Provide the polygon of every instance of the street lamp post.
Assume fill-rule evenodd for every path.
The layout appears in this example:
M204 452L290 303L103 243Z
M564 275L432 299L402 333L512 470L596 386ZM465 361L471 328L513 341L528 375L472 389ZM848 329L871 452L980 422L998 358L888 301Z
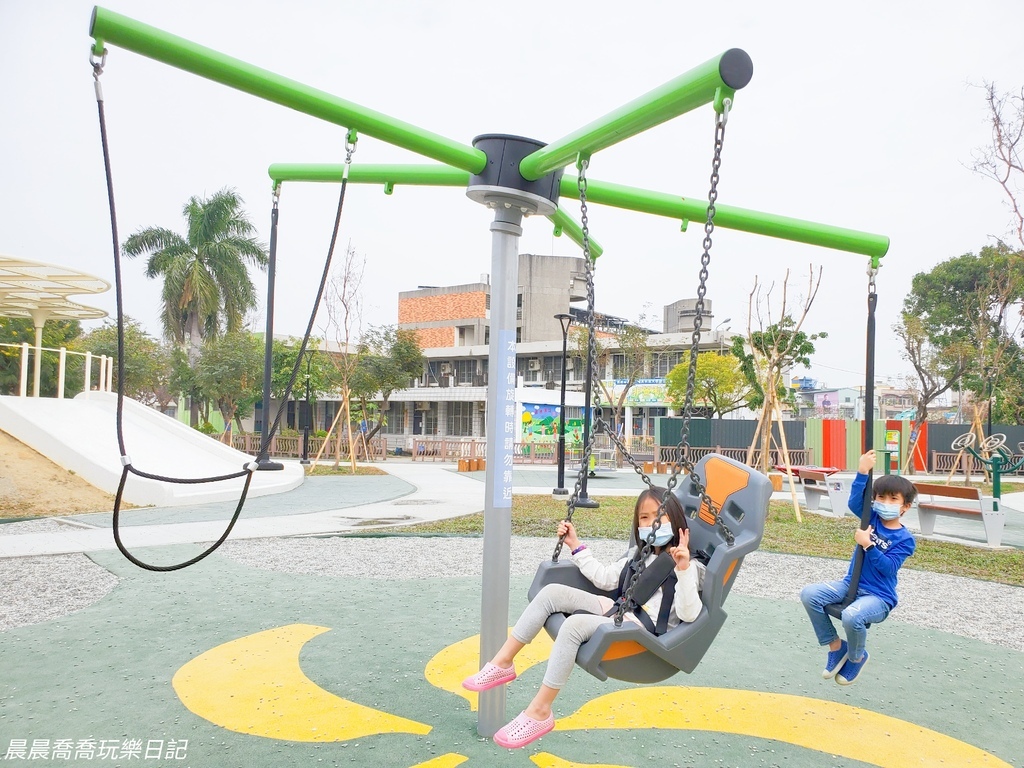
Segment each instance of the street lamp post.
M993 399L993 376L991 375L992 369L990 366L985 366L983 370L987 381L987 398L988 402L987 415L987 424L986 437L990 437L992 433L992 421Z
M592 425L591 404L592 383L595 375L594 371L595 363L592 352L594 342L588 338L588 351L587 355L584 404L583 435L584 457L586 453L586 447L590 446ZM600 506L598 502L588 497L587 485L590 466L585 464L581 458L582 472L579 494L575 506L579 508L596 508ZM593 333L593 326L588 330Z
M308 458L309 450L309 440L312 415L310 397L311 363L314 350L309 350L307 360L307 369L305 379L305 417L303 421L303 436L302 457L299 464L306 465L311 464Z
M566 367L567 353L567 334L572 322L571 314L560 313L553 316L561 325L563 338L561 378L560 404L558 434L558 466L557 487L553 489L552 494L556 497L568 495L568 491L564 486L565 452L565 399L567 375Z
M727 327L722 333L723 335L719 335L719 329L724 325L731 322L731 318L726 318L715 326L714 333L718 337L720 348L720 354L724 354L724 336L724 332L730 330Z

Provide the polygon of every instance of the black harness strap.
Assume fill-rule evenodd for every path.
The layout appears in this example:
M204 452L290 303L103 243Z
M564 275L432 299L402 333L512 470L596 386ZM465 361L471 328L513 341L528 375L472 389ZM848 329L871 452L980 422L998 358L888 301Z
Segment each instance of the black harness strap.
M656 635L664 634L668 627L668 620L673 606L676 582L675 569L675 561L668 552L662 552L647 566L636 580L626 610L631 611L648 631ZM611 617L617 613L624 599L624 592L632 574L640 562L634 557L626 564L620 575L615 604L604 616ZM663 588L663 592L661 606L655 623L642 607L659 590Z

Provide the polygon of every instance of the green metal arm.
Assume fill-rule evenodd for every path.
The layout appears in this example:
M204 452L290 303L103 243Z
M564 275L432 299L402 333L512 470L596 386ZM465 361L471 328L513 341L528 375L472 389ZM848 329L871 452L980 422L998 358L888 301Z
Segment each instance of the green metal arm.
M741 49L730 49L719 56L702 64L561 139L553 142L529 155L520 164L520 171L524 178L533 181L550 172L562 168L575 161L580 154L589 155L703 105L714 101L719 112L722 99L733 98L735 91L745 86L752 76L752 66L749 56Z
M555 228L555 235L560 236L563 232L575 243L581 247L583 246L583 237L581 225L564 209L559 206L553 215L547 216ZM589 242L591 259L595 260L603 254L603 247L590 235Z
M395 184L412 185L467 187L471 173L445 165L409 164L366 164L350 166L349 181L355 183L384 184L388 193ZM340 183L343 177L344 164L292 164L284 163L269 165L268 172L275 185L285 181L294 181Z
M351 183L383 184L387 194L391 193L395 185L415 185L465 187L469 185L470 173L449 166L420 164L367 164L351 166L348 179ZM306 164L280 163L269 166L268 172L275 186L287 181L338 183L342 180L344 164ZM563 208L558 208L553 215L547 217L554 224L556 236L564 233L574 242L582 247L582 228ZM597 259L603 252L603 248L591 237L590 244L591 257Z
M486 155L479 150L313 88L97 6L93 11L89 34L95 39L94 53L100 55L108 43L242 91L409 150L468 172L477 173L485 167Z
M871 256L874 266L887 251L890 242L887 236L847 229L724 205L716 205L715 226ZM587 201L671 218L685 222L706 220L708 204L706 200L685 198L674 195L604 182L587 177ZM578 196L577 177L564 175L561 180L560 192L564 197Z

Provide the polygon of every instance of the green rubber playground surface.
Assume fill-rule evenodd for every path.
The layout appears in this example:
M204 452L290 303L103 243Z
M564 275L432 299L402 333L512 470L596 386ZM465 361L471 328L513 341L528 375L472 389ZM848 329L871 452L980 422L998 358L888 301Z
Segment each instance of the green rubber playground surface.
M458 683L477 662L480 595L479 578L402 580L400 564L391 580L281 574L247 567L216 555L184 571L162 574L139 570L113 552L91 556L121 580L104 599L69 617L0 633L0 758L46 745L50 758L24 762L34 764L180 765L201 768L252 766L550 766L803 766L1024 765L1024 654L951 634L891 622L871 632L872 661L856 684L845 688L820 678L821 661L799 602L731 596L727 623L697 671L652 687L598 682L577 668L556 704L557 730L523 750L507 751L476 734L476 713ZM540 683L544 664L526 667L508 688L508 718L524 708ZM169 562L194 554L195 546L143 549L144 559ZM513 578L512 616L524 608L528 579ZM93 757L75 757L81 743L94 743ZM53 759L58 741L72 756ZM140 752L133 758L121 755L134 742Z

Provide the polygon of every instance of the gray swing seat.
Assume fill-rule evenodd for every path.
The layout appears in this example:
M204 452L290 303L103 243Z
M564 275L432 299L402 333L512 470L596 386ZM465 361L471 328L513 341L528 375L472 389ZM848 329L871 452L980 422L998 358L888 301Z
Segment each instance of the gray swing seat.
M745 556L756 549L761 542L772 486L765 475L725 456L710 453L697 462L695 470L719 512L720 519L735 537L731 546L697 493L689 476L682 477L673 492L681 502L689 524L691 550L696 558L706 562L706 572L701 595L703 608L694 622L680 624L657 637L632 621L624 621L620 628L611 623L600 626L591 639L580 647L576 663L599 680L613 679L639 683L661 682L680 671L691 673L706 653L728 616L723 606ZM557 583L575 587L596 594L614 597L613 593L599 590L583 576L574 563L566 560L557 562L547 561L541 564L528 593L530 600L547 584ZM565 614L553 614L544 625L548 634L554 639L566 618Z

